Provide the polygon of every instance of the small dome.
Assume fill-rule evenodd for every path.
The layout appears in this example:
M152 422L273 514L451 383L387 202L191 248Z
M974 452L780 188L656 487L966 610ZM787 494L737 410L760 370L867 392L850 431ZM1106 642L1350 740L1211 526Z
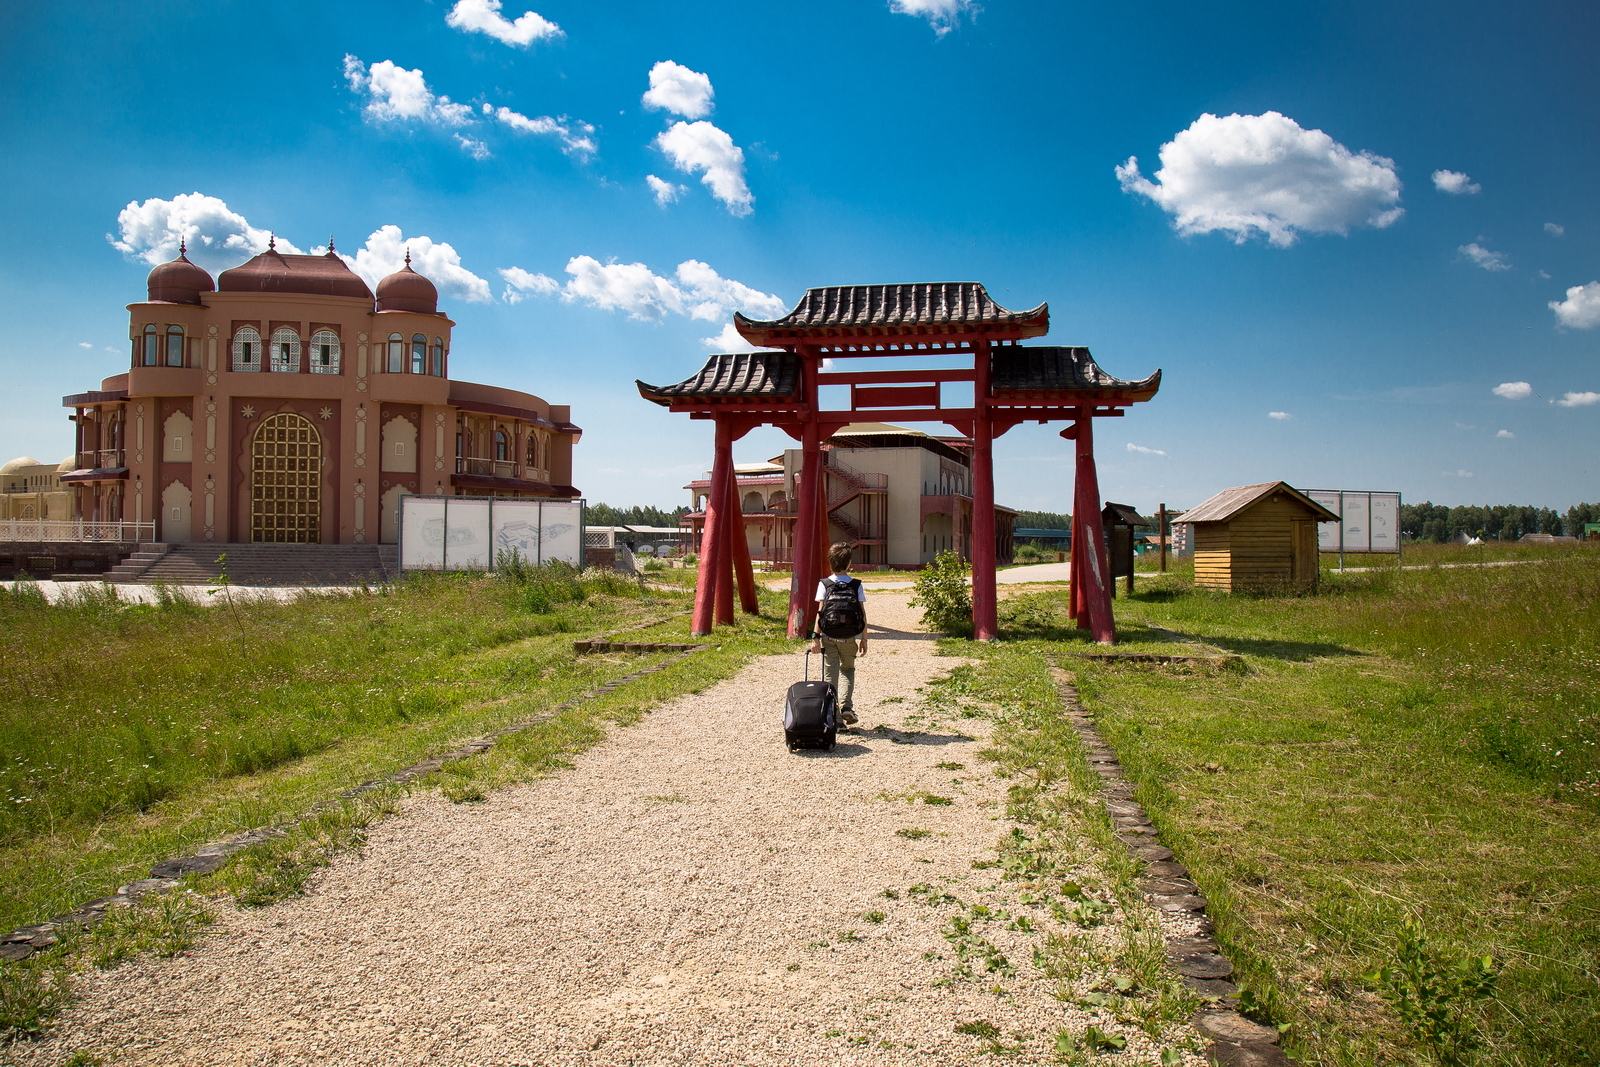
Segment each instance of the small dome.
M412 270L408 251L405 268L382 279L377 286L377 310L382 311L405 311L437 315L438 290L431 281Z
M40 466L40 461L31 457L24 456L13 460L0 467L0 475L13 474L25 468Z
M198 305L202 303L200 293L213 291L215 286L210 274L187 259L185 246L180 244L180 254L175 260L156 266L147 277L148 300L152 302L184 303Z
M66 473L77 470L76 457L68 457L59 464L56 469L58 473Z

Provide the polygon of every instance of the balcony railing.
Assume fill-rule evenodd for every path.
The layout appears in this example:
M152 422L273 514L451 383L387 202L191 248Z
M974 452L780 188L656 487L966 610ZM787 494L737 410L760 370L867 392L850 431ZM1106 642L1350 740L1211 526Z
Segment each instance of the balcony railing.
M154 542L156 525L152 522L97 521L83 520L11 520L0 520L0 541L23 542Z
M109 469L126 466L126 451L122 449L108 449L78 452L76 461L78 469Z
M456 461L456 473L476 476L516 478L516 464L510 461L500 461L484 458L458 457Z

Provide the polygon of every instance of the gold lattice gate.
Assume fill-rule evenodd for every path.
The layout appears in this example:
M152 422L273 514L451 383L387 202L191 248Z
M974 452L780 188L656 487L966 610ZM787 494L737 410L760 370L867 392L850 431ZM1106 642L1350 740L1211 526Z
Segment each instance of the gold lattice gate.
M294 413L281 413L265 418L255 432L252 449L251 513L251 541L267 543L319 543L322 458L320 434L310 421Z

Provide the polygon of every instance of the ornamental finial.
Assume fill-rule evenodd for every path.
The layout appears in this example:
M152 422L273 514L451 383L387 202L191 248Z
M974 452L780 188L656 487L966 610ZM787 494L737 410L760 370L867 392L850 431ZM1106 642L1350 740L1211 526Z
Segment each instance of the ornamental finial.
M269 234L269 251L275 251L275 234Z

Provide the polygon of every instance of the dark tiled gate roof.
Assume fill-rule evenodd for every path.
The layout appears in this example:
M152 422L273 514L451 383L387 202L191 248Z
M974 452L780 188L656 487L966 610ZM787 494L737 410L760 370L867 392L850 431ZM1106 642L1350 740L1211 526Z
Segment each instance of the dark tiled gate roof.
M771 343L774 339L873 334L927 333L1004 330L1017 336L1040 336L1048 330L1048 304L1017 313L997 305L980 282L953 282L823 287L810 289L792 311L777 320L753 320L735 312L734 321L739 332L753 343Z
M635 380L641 396L664 406L679 398L783 399L797 396L801 386L800 358L793 353L784 350L712 355L697 374L677 384L657 387Z
M996 392L1096 392L1115 391L1153 395L1159 387L1162 373L1159 369L1146 379L1132 381L1115 378L1099 367L1085 346L1020 346L1004 345L991 349L991 389Z

